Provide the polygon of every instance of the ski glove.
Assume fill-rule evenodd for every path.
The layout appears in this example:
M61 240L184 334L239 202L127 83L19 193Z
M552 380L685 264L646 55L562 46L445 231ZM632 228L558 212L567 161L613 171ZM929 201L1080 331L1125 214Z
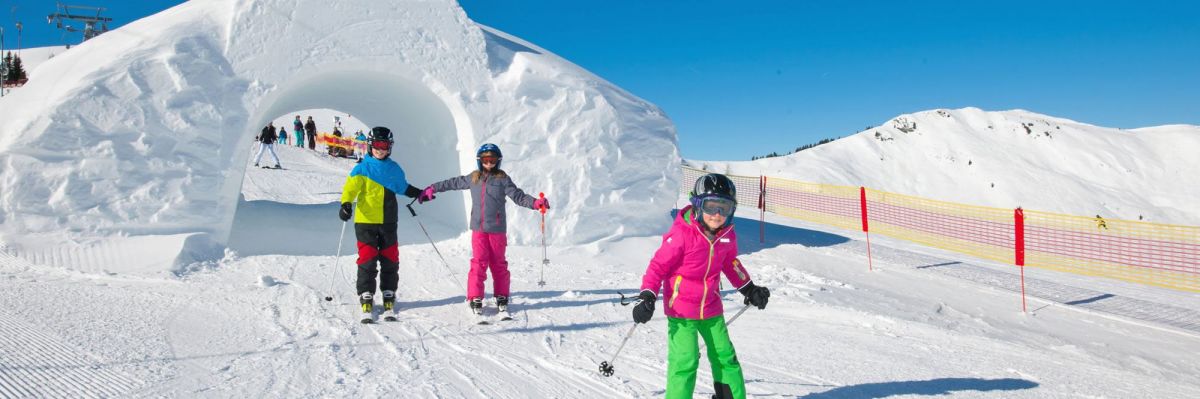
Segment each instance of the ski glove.
M545 208L545 209L549 209L548 199L544 198L539 198L534 201L533 206L534 210L539 210ZM653 308L653 306L650 307Z
M656 298L656 294L649 290L643 290L639 295L640 302L633 308L632 313L635 323L645 323L650 320L654 313Z
M421 193L418 198L418 202L423 203L435 199L435 188L431 185L424 189Z
M351 202L345 202L341 204L339 212L339 218L344 222L349 220L352 216L353 209Z
M747 284L738 290L745 296L744 303L758 307L760 310L766 307L770 293L767 288L754 285L752 282L747 282Z

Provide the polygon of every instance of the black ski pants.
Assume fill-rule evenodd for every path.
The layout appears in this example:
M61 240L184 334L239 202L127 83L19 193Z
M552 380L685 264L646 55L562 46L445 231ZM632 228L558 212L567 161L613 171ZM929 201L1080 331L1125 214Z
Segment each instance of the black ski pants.
M398 283L398 261L397 228L396 223L378 224L367 224L355 223L355 230L358 248L357 292L360 298L363 293L375 293L377 273L379 277L379 291L396 291Z

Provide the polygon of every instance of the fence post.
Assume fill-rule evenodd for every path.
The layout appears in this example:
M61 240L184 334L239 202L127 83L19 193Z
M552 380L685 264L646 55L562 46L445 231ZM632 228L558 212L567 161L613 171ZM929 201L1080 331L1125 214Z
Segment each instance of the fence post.
M1025 256L1024 229L1024 220L1023 209L1019 207L1014 210L1014 263L1020 270L1022 305L1022 311L1027 313L1024 276Z
M861 213L862 231L866 234L867 249L869 265L869 270L873 270L873 262L871 254L869 235L868 217L867 204L865 192L865 187L860 186L860 205Z
M760 176L760 188L758 206L760 210L760 243L765 243L765 208L766 182L767 176Z

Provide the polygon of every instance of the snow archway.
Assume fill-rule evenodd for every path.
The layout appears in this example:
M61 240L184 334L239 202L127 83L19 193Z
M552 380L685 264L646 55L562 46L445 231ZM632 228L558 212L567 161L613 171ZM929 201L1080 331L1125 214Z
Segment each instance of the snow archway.
M550 196L553 209L546 229L550 243L574 244L661 232L676 198L680 160L673 125L658 108L535 45L472 22L455 1L385 2L331 2L314 0L194 0L97 37L40 65L24 89L0 101L0 250L35 261L89 271L157 271L219 256L229 237L251 138L270 118L301 108L336 108L396 131L399 156L416 184L463 174L474 168L473 151L482 142L498 143L505 151L504 167L522 188ZM535 243L539 237L536 212L510 210L509 235L512 244ZM436 202L443 210L428 213L427 219L464 230L468 203Z

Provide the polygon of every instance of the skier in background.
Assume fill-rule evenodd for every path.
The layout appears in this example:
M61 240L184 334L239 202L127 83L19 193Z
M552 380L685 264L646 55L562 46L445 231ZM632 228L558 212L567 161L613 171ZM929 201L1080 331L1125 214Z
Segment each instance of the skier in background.
M296 146L303 148L304 146L304 125L302 121L300 115L296 115L293 124L293 129L295 137Z
M279 169L281 168L279 159L273 147L276 140L276 130L272 122L265 127L256 138L260 143L260 146L256 156L254 166L258 167L264 151L268 151L276 163L274 168Z
M725 325L719 284L721 272L745 297L745 303L764 309L768 301L769 289L754 285L745 268L737 258L738 251L736 234L732 222L737 203L735 185L725 175L709 174L698 179L691 194L690 205L679 211L671 228L663 237L662 244L652 258L642 279L640 301L632 310L635 323L645 323L653 316L658 292L664 293L664 312L668 319L668 358L666 399L691 398L694 390L699 362L697 333L704 339L714 381L715 399L746 398L743 373Z
M363 159L351 171L343 188L339 218L345 222L354 217L358 251L357 292L363 314L362 323L374 322L374 301L376 290L376 278L378 274L383 306L389 320L395 320L394 300L398 282L398 254L397 237L398 205L396 199L397 193L416 199L422 191L407 182L405 173L398 163L390 158L393 143L392 132L387 127L373 127L370 137L370 156Z
M472 313L482 315L484 284L489 269L493 278L493 292L499 312L507 312L510 293L510 275L505 253L507 244L506 225L506 196L520 206L532 209L550 209L546 198L535 198L522 191L500 167L502 154L498 146L487 142L477 150L477 169L469 174L437 182L424 189L418 199L422 203L434 199L435 193L453 190L470 190L472 202L470 225L472 232L472 256L467 285L467 300Z
M315 150L317 128L313 120L311 115L307 117L307 120L303 126L307 136L308 142L308 148L311 150Z
M281 125L278 129L277 134L277 141L281 146L287 144L287 138L288 138L285 127Z

